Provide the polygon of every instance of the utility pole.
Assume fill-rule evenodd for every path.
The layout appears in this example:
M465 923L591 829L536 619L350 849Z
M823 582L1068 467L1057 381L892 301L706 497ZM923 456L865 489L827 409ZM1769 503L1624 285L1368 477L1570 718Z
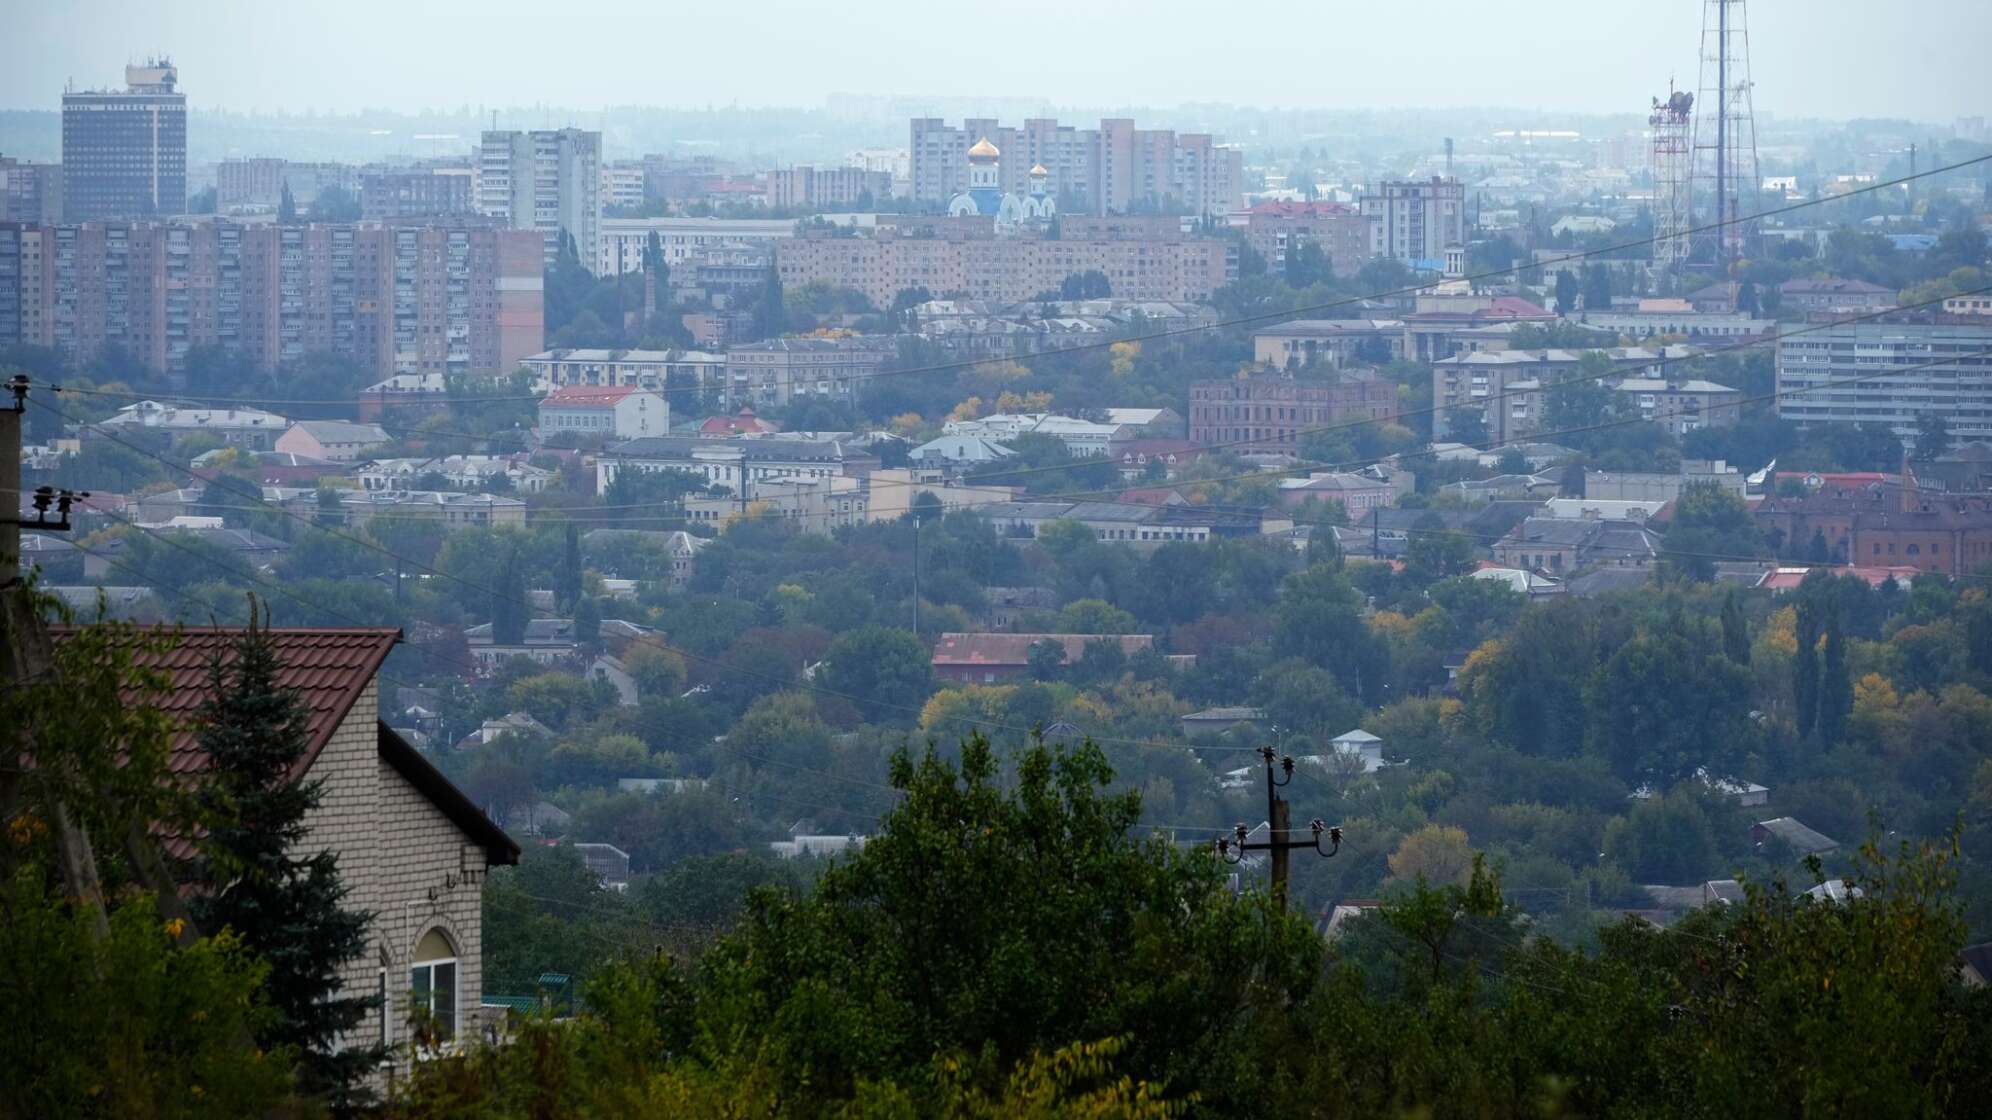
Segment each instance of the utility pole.
M920 598L919 575L921 515L916 509L912 514L914 533L914 547L912 560L913 576L913 633L917 639L920 633Z
M23 689L53 671L53 650L47 627L20 574L22 525L63 532L70 528L68 515L76 495L64 490L58 497L50 487L37 488L32 497L35 519L24 522L20 516L22 427L30 381L25 375L15 375L4 387L11 401L0 399L0 492L8 506L0 514L0 677L10 689ZM109 933L102 885L90 836L63 801L53 803L51 824L66 892L90 915L93 938L103 942ZM21 773L14 760L32 753L32 730L26 742L7 744L8 761L0 767L0 809L11 816L19 806ZM59 501L60 519L48 519L49 507Z
M1291 832L1290 804L1278 796L1277 790L1291 782L1295 761L1289 756L1278 756L1278 769L1283 778L1275 775L1276 750L1269 745L1259 749L1266 771L1269 835L1265 842L1249 842L1247 826L1241 822L1236 825L1233 837L1219 837L1214 844L1221 859L1233 864L1241 862L1250 851L1270 852L1273 890L1276 903L1282 912L1286 910L1290 864L1289 853L1295 849L1312 849L1326 859L1338 854L1342 833L1340 827L1328 827L1319 817L1310 822L1311 839L1303 841L1284 838ZM1325 834L1332 846L1324 852L1320 846Z

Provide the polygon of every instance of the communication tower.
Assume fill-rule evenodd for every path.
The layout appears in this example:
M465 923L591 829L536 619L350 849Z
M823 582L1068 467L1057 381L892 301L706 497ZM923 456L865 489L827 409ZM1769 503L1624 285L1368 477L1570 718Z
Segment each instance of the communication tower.
M1689 249L1686 231L1692 226L1690 191L1691 141L1694 95L1674 89L1671 81L1667 98L1654 98L1648 124L1651 141L1651 167L1654 191L1654 263L1661 268L1673 268L1686 261Z
M1691 193L1707 202L1701 225L1711 227L1695 238L1694 260L1723 265L1743 255L1749 239L1748 218L1743 206L1756 211L1760 182L1754 127L1753 90L1748 59L1747 0L1705 0L1700 59L1700 88L1695 104Z

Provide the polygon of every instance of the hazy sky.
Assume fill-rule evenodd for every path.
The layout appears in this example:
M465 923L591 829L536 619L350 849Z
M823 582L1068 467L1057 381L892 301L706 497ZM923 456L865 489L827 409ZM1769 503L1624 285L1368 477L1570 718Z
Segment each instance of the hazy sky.
M828 92L909 96L1023 96L1063 105L1172 105L1187 101L1306 107L1503 106L1600 112L1641 109L1672 75L1694 88L1703 3L1698 0L1299 0L1293 3L1090 0L947 3L936 0L768 0L628 3L390 0L0 0L0 108L56 108L62 83L113 84L128 58L170 51L194 105L241 110L553 105L581 109L613 104L819 106ZM1751 47L1759 110L1801 117L1905 116L1937 121L1992 111L1992 0L1760 0L1752 6Z

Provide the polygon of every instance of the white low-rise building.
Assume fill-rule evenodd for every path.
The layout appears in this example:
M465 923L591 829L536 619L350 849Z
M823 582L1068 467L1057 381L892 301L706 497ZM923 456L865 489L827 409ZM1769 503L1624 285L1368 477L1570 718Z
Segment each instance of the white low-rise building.
M572 432L623 439L668 435L670 422L668 403L659 392L624 385L610 386L567 385L557 389L541 401L539 407L539 424L542 435L558 432Z

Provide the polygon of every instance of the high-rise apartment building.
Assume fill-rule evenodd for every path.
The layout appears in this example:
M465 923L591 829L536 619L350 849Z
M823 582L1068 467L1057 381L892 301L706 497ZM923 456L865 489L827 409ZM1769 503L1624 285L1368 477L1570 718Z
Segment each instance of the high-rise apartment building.
M1829 424L1884 423L1906 442L1915 440L1919 420L1927 416L1943 417L1953 443L1992 439L1992 343L1992 324L1983 316L1905 313L1897 316L1824 326L1779 340L1777 360L1778 416L1808 428ZM1816 312L1811 320L1824 324L1842 316Z
M1145 209L1217 216L1243 204L1243 151L1223 145L1207 134L1137 129L1132 119L1104 118L1096 129L1078 129L1051 119L1026 119L1020 127L1005 126L993 119L966 118L958 128L936 118L914 118L910 123L910 188L914 201L941 205L968 188L968 149L986 139L1000 151L997 191L1022 195L1030 189L1033 167L1045 169L1048 191L1063 213L1116 214Z
M645 172L642 160L627 160L603 164L601 172L601 201L604 208L618 208L632 210L641 207L645 200Z
M1463 256L1466 239L1464 186L1459 180L1436 177L1422 181L1385 181L1376 184L1358 200L1362 215L1369 220L1371 237L1370 254L1437 271L1457 271L1448 266L1448 250L1456 258Z
M503 130L483 132L479 158L478 211L515 229L535 229L542 234L547 262L555 260L563 233L572 237L584 268L597 261L602 202L601 133L569 128L531 131Z
M857 167L829 167L798 166L767 172L766 203L773 208L848 208L871 204L886 198L892 193L892 178L889 172L870 171Z
M185 212L187 197L186 174L186 96L177 89L177 70L169 60L157 60L142 66L126 66L126 88L119 91L65 91L62 100L62 133L65 219L71 221L175 215Z
M61 164L45 164L21 161L10 157L0 157L0 221L36 222L51 224L62 221L63 171Z
M10 338L57 347L85 361L113 348L146 367L180 373L194 347L214 346L238 352L266 371L318 351L342 355L374 374L502 373L542 347L542 245L536 234L467 223L418 225L346 224L276 225L210 221L99 222L52 226L0 222L0 342Z

